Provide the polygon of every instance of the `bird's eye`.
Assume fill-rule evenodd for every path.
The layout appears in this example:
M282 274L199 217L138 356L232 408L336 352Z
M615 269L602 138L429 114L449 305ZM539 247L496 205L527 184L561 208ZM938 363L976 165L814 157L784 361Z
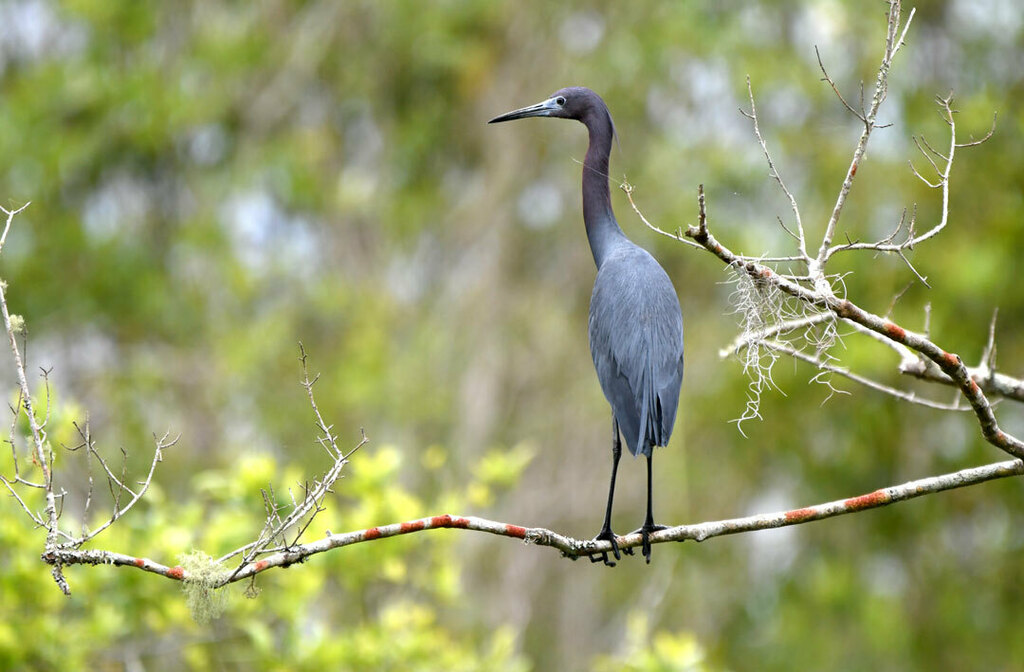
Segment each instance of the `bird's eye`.
M555 99L556 104L560 106L564 106L566 101L567 100L563 97L560 96Z

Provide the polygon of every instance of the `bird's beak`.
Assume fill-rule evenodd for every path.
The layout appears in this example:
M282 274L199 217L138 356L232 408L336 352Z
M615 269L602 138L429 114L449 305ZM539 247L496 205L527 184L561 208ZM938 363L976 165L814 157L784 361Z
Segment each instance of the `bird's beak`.
M531 117L544 117L553 116L556 111L560 109L554 97L536 104L512 111L491 119L487 123L496 123L514 120Z

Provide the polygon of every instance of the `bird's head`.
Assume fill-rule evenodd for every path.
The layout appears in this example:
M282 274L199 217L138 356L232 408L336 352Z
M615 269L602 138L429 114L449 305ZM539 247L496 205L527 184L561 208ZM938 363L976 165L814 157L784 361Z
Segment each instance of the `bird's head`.
M488 123L496 123L532 117L551 117L573 119L586 123L588 116L600 114L608 115L607 107L601 98L593 91L584 87L569 87L558 90L547 99L539 103L512 111L491 119Z

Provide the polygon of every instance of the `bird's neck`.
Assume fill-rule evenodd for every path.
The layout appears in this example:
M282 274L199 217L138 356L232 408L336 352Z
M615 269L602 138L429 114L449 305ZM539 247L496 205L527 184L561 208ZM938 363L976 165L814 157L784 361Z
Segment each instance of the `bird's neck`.
M590 141L583 168L582 183L583 217L590 245L596 265L600 268L604 260L615 245L627 241L617 222L612 209L609 186L609 159L613 134L612 125L609 116L605 114L596 119L589 119L585 122L589 132Z

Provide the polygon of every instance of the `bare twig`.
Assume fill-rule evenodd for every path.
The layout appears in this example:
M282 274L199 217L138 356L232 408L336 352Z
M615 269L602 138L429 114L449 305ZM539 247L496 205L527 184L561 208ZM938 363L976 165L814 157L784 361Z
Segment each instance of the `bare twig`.
M997 111L993 115L992 125L986 135L977 140L972 139L971 141L964 143L958 143L955 147L970 147L979 145L990 139L994 134L996 128L997 116Z
M890 0L884 53L877 75L875 87L870 106L862 118L864 126L826 228L816 259L816 267L823 267L828 258L840 216L851 189L859 165L864 155L870 135L875 127L878 110L887 95L888 74L895 56L903 44L916 10L912 9L901 31L901 3L897 0Z
M865 124L869 123L863 108L863 82L861 89L862 98L860 111L854 109L846 100L828 73L823 63L820 53L817 46L815 46L815 52L819 66L823 74L823 81L827 82L831 87L833 91L847 110Z
M160 437L153 436L155 445L154 454L148 471L137 492L123 485L123 480L119 482L121 486L115 499L114 509L109 519L95 529L83 534L72 542L74 546L79 546L93 539L124 515L141 500L150 487L157 465L163 458L163 451L175 445L180 440L180 434L171 439L168 432ZM128 491L132 495L130 500L120 507L120 492Z
M766 346L783 353L795 359L811 364L823 372L836 374L869 388L907 402L938 410L951 411L967 411L968 409L955 404L940 402L921 397L914 393L901 390L856 373L845 367L837 366L826 361L822 357L810 355L780 341L769 340L765 342Z
M750 108L750 112L740 111L752 121L755 135L761 148L769 167L769 174L777 183L789 201L794 214L797 230L795 235L800 255L799 259L803 261L809 261L806 246L806 239L799 208L796 199L786 185L776 167L760 130L750 76L746 78Z
M13 222L14 217L26 209L31 203L31 201L27 202L19 208L13 210L9 210L1 206L0 207L0 212L6 215L6 219L2 234L0 234L0 251L1 253L5 244L7 236Z
M893 236L875 243L858 243L832 246L826 253L826 260L836 252L855 250L873 250L879 252L896 253L903 259L918 278L927 286L927 282L917 271L905 256L905 251L912 249L916 245L932 238L942 231L948 223L950 177L956 148L974 146L978 145L990 138L994 131L994 127L980 140L968 143L957 143L955 117L955 112L952 108L952 97L937 98L943 117L950 129L949 148L947 153L938 152L923 138L914 138L915 145L934 170L937 181L933 182L921 174L911 162L910 167L916 176L931 188L940 189L942 196L940 219L935 225L920 235L914 233L914 222L917 216L912 217L906 239L900 243L890 243ZM944 161L940 167L930 155L934 155Z
M263 492L264 504L267 514L267 518L263 528L255 541L249 543L222 556L217 562L222 563L237 555L242 554L242 560L229 576L227 582L232 580L261 555L272 551L272 544L284 544L285 549L296 545L317 514L324 510L323 502L348 462L348 457L369 441L364 431L360 442L347 453L343 453L337 445L337 438L333 433L333 426L326 423L317 405L313 389L320 375L310 378L307 366L308 357L304 347L300 342L300 359L303 376L301 383L306 391L320 434L316 441L332 456L333 463L327 472L309 484L304 484L302 499L297 499L292 495L292 510L283 519L272 488ZM285 537L292 529L296 530L291 542L285 541Z
M680 229L676 232L665 231L649 221L640 210L633 198L634 185L623 182L620 187L626 195L631 207L642 223L654 232L691 247L701 249L700 245L691 240L687 239L685 232ZM772 257L762 256L761 257L737 255L737 259L743 261L757 261L763 263L778 263L804 261L803 257L796 255ZM700 199L703 199L703 185L700 185Z
M632 208L636 214L645 225L655 232L679 242L692 247L700 247L695 243L685 238L682 232L672 233L661 229L651 224L639 209L633 200L632 195L635 187L627 182L620 183L620 188L627 196Z
M43 483L46 494L45 516L47 523L47 547L55 545L58 535L58 511L53 489L51 463L48 458L45 431L37 417L16 335L21 330L13 325L6 298L6 287L4 282L0 282L0 308L15 364L16 373L20 394L20 409L24 409L31 431L34 449L34 457L43 472ZM23 211L28 204L16 210L1 209L7 216L3 232L0 236L0 250L5 242L15 215Z

